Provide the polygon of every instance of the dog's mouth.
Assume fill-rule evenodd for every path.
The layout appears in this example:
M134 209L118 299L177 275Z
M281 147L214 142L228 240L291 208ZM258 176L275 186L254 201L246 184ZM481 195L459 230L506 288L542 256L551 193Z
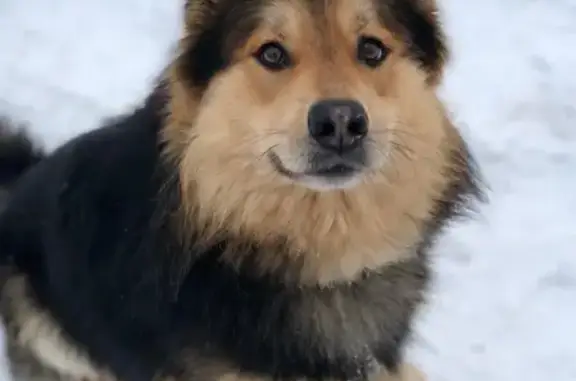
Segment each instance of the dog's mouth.
M358 169L346 164L335 164L337 165L328 166L317 170L313 172L307 174L312 174L318 176L331 178L334 177L336 178L341 177L346 177L351 176L358 172Z
M272 152L270 152L268 156L272 165L277 172L286 177L293 180L302 180L306 178L315 178L320 180L333 181L344 180L352 178L362 172L364 165L342 158L332 158L331 160L313 161L307 170L300 172L296 172L286 168L279 156Z

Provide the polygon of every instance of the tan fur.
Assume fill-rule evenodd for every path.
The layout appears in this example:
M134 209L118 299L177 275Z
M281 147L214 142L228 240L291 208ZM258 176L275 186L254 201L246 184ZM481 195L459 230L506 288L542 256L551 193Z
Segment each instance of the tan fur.
M409 364L403 364L400 369L399 373L396 375L383 375L377 378L375 381L426 381L425 376L415 367Z
M241 237L251 237L264 245L273 245L278 236L286 237L290 249L258 259L261 272L273 271L288 259L304 265L297 276L301 282L322 284L355 278L364 269L372 269L408 257L422 233L423 224L450 180L445 176L451 150L458 149L459 140L448 137L455 134L425 72L403 54L407 47L376 21L371 1L332 1L323 18L312 14L298 0L272 1L261 26L248 42L235 53L235 64L213 79L202 100L185 86L177 67L173 68L169 85L172 98L169 108L170 123L165 132L170 157L179 159L183 197L188 219L204 228L203 235L216 237L223 230ZM302 166L300 148L306 133L306 117L309 106L315 101L328 97L346 97L356 99L367 109L371 123L370 129L372 169L355 188L324 192L314 191L286 179L275 172L266 155L273 150L291 170ZM261 43L271 39L281 40L290 49L297 64L293 70L271 74L259 66L251 56ZM382 39L393 51L381 68L374 70L363 67L354 60L355 43L360 34L374 35ZM227 260L237 264L242 262L241 250L231 251Z
M9 355L12 364L19 367L32 367L32 359L26 363L22 362L22 350L27 351L28 355L45 367L54 371L63 377L75 380L112 380L110 376L98 370L96 366L89 360L87 355L68 339L60 327L49 314L38 307L28 294L27 283L23 276L13 276L6 280L2 290L1 302L7 328L9 346L18 348L20 361ZM13 373L22 373L23 369L14 369Z
M400 369L399 373L395 375L391 375L384 371L370 380L368 381L426 381L426 379L422 373L415 367L409 364L403 364ZM217 380L220 381L273 381L273 378L264 378L252 376L238 375L239 374L228 373ZM293 380L296 381L307 381L302 379L300 380ZM325 380L328 381L341 381L339 380Z
M397 375L391 375L386 372L376 376L369 381L426 381L426 379L422 373L418 369L413 366L408 364L404 364ZM218 381L273 381L273 378L264 378L229 373L218 379ZM341 381L339 380L325 380L328 381ZM305 380L293 380L296 381L307 381Z
M198 365L198 358L196 354L192 355L195 365L193 369L188 369L193 374L185 373L177 378L169 377L162 381L184 381L188 379L192 379L191 375L202 375L206 380L215 381L274 381L275 379L271 376L255 375L243 372L239 372L234 366L227 365L214 359L206 359L203 365ZM425 377L417 368L412 365L407 363L402 363L396 375L391 374L383 368L381 372L377 373L365 381L426 381ZM303 378L297 378L289 381L313 381ZM348 380L324 379L321 381L350 381Z

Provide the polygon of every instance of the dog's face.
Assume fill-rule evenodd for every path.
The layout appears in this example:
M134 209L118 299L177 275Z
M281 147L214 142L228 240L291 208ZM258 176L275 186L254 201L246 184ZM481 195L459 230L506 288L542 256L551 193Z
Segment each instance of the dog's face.
M192 207L196 219L216 230L232 231L260 242L284 238L297 256L305 255L310 279L347 279L365 268L373 268L403 256L418 240L448 184L453 151L460 150L460 138L449 122L435 92L443 68L446 51L433 0L189 0L186 10L185 36L181 44L181 53L171 69L169 118L165 136L169 143L168 155L178 160L184 203ZM279 266L275 258L268 258L263 267Z
M439 74L444 53L430 4L424 0L252 0L207 2L191 1L188 12L192 48L183 55L183 75L202 92L201 103L195 122L191 152L207 170L215 164L214 171L231 170L239 176L237 180L273 187L291 184L317 191L353 188L364 182L385 181L385 172L392 169L394 155L411 152L410 140L426 138L425 134L417 138L411 120L415 105L431 94L430 88Z

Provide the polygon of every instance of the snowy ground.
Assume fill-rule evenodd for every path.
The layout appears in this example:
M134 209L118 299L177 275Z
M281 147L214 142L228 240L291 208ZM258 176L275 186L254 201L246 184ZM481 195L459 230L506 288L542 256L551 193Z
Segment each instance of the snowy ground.
M423 316L411 358L427 371L431 381L576 381L576 74L576 0L443 0L446 21L455 54L443 93L463 131L472 144L492 188L491 203L475 221L453 229L441 243L437 255L438 281L429 310ZM33 122L36 134L51 148L79 132L94 127L100 116L119 111L138 101L165 60L179 32L179 0L1 0L0 5L0 111Z

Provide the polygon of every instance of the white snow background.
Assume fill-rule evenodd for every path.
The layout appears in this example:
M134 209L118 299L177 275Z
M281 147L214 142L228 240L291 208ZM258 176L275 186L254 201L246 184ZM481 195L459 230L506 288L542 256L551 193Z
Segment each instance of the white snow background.
M491 189L491 204L483 208L476 220L454 227L439 244L435 262L437 278L430 306L422 315L410 359L427 371L430 381L576 381L576 0L442 0L444 16L454 55L442 93L478 158ZM96 126L101 117L125 110L142 98L169 55L180 31L180 0L0 0L0 112L32 123L34 133L50 150L76 134Z

